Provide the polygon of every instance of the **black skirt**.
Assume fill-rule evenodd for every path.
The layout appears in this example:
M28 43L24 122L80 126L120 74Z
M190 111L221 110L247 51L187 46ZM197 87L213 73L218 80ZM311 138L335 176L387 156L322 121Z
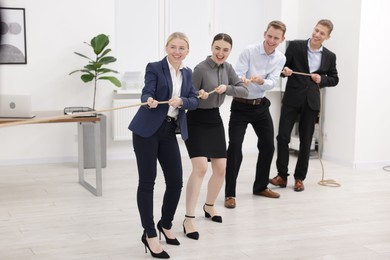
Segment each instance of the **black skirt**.
M190 158L198 157L217 158L227 158L225 133L222 119L219 112L219 108L214 108L212 109L198 109L187 112L188 134L188 138L185 142L188 152Z

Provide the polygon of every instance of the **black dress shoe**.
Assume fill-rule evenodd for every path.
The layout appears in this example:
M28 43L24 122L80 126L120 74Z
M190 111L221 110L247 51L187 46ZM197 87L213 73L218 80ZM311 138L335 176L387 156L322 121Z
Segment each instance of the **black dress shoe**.
M222 223L222 217L218 215L211 216L205 209L205 206L211 206L210 207L214 206L213 204L209 204L205 203L205 205L204 204L203 209L205 213L205 217L207 218L211 218L211 220L215 222Z
M189 233L186 232L185 225L184 226L185 221L184 219L183 224L183 230L187 237L192 239L197 240L199 239L199 233L196 231ZM185 215L186 218L195 218L195 216L191 216Z
M159 221L157 225L157 229L159 230L159 238L161 241L161 232L164 236L167 244L176 245L180 245L180 243L175 237L174 239L168 238L163 229L161 225L161 221Z

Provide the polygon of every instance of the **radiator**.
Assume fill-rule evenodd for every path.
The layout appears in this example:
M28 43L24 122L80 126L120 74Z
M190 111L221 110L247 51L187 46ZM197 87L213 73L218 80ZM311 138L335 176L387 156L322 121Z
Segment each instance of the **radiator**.
M128 130L128 126L136 112L138 111L139 106L133 106L135 107L126 108L113 111L112 129L113 135L113 140L117 141L124 140L132 140L132 131ZM139 98L137 99L113 99L113 107L116 108L124 106L127 106L135 104L139 104L140 102Z

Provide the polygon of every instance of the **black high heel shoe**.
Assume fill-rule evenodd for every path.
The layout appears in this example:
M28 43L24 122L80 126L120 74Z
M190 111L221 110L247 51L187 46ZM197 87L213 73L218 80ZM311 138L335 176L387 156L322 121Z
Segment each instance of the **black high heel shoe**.
M196 231L189 233L186 232L185 225L184 226L185 219L183 222L183 230L187 237L192 239L197 240L199 239L199 233ZM195 218L195 216L191 216L185 215L186 218Z
M203 209L205 213L205 217L207 218L211 218L210 217L212 218L210 219L215 222L222 223L222 217L217 215L212 216L212 217L211 216L205 209L205 206L211 206L210 207L214 206L213 204L209 204L205 203L205 205L204 204Z
M175 237L174 239L168 238L163 229L161 225L161 221L160 220L157 224L157 228L159 231L159 238L161 241L161 232L164 236L167 244L176 245L180 245L180 243Z
M146 233L144 230L143 236L142 234L141 240L145 246L145 253L147 253L147 248L148 248L152 256L153 257L157 258L166 259L170 258L170 257L167 252L163 250L162 252L158 253L154 253L150 248L146 238Z

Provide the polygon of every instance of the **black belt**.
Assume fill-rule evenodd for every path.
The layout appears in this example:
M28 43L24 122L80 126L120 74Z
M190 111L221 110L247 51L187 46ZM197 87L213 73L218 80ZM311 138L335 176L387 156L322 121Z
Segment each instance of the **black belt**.
M168 122L175 122L178 120L176 118L168 116L166 116L165 120Z
M246 99L242 98L234 97L233 100L241 103L252 105L260 105L263 99L264 98L250 99Z

